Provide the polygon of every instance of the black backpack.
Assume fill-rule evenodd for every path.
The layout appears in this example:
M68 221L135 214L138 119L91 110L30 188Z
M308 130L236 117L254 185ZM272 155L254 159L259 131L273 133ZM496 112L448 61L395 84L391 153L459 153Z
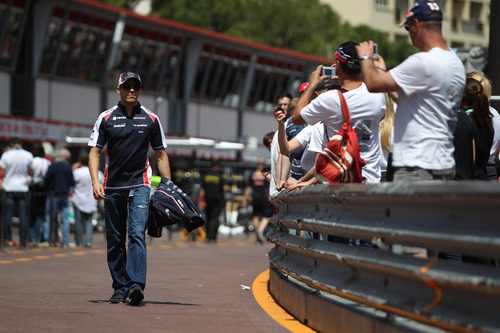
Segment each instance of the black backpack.
M205 222L199 209L192 199L181 190L177 185L167 178L162 177L160 184L150 199L148 223L148 235L155 237L161 237L163 227L177 223L181 223L187 231L191 231L203 225Z

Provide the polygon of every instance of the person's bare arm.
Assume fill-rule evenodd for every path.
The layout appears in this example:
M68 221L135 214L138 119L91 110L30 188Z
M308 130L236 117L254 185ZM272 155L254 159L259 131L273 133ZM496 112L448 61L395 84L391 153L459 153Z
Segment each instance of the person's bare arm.
M316 177L313 177L305 181L296 182L298 183L292 185L287 188L287 191L291 191L295 189L297 189L310 185L314 184L319 182Z
M274 116L278 123L278 141L281 154L288 155L302 148L302 147L297 139L293 138L289 141L286 137L285 125L286 119L286 114L282 111L275 111Z
M276 182L277 189L279 190L283 189L285 183L286 183L290 169L290 158L287 156L280 153L279 164L277 164L277 169L278 169L279 169L279 177L278 174L278 170L277 171Z
M157 166L161 177L165 177L166 178L171 179L171 172L168 155L165 149L161 149L157 150L154 150L155 155L157 160Z
M364 81L367 87L370 92L396 92L401 90L386 68L385 62L382 56L378 55L377 59L373 59L373 48L374 44L373 41L365 41L356 46L356 48L360 62ZM366 55L370 59L363 59Z
M299 99L293 112L292 120L295 125L301 125L305 124L305 120L302 117L300 113L303 108L308 105L310 101L311 101L316 89L328 76L321 76L321 72L323 65L318 65L315 71L312 72L309 78L309 84L306 89L299 98ZM334 80L337 77L333 77Z
M315 168L315 166L314 166L306 172L298 181L296 184L294 184L290 185L287 189L289 191L300 188L317 183L319 183L319 181L316 177ZM315 160L318 157L319 153L316 153Z
M94 198L97 200L104 199L105 195L104 188L102 184L100 183L98 175L99 167L99 158L102 148L92 147L89 153L89 167L90 175L92 180L93 192Z
M303 182L311 180L310 179L315 177L315 167L313 167L307 171L299 180L299 182Z

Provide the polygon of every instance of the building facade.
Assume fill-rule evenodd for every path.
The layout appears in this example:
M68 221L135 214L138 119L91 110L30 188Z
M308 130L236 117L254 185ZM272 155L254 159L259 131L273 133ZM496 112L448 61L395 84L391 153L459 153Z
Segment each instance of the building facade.
M489 37L490 0L436 0L441 6L444 14L443 29L443 34L448 45L455 48L470 48L476 46L488 47ZM329 5L346 21L354 25L365 24L386 34L391 41L408 40L408 34L400 25L408 10L413 4L415 0L321 0L321 2Z
M0 58L0 144L16 136L25 141L49 141L58 145L66 143L66 137L87 137L98 114L117 103L116 80L121 71L135 71L142 76L143 90L140 101L159 116L169 137L210 139L213 145L222 142L244 143L248 149L242 152L243 157L256 147L269 154L259 142L264 134L277 128L272 113L278 95L285 91L297 94L298 87L318 64L331 62L330 60L255 43L172 21L141 15L135 12L91 0L0 0L0 44L2 48ZM233 150L228 158L237 154Z

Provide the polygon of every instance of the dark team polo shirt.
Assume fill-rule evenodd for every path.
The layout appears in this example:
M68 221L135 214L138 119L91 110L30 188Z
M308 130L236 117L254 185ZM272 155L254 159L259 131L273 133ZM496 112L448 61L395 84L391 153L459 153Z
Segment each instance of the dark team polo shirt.
M202 186L205 190L205 198L208 200L220 200L224 199L224 181L222 172L211 170L203 177Z
M131 117L128 116L124 106L118 103L118 105L100 114L91 133L88 145L102 149L107 143L106 156L106 166L104 184L104 189L127 189L145 186L150 187L151 170L148 157L148 150L149 144L154 151L167 148L165 136L160 121L156 115L138 103Z

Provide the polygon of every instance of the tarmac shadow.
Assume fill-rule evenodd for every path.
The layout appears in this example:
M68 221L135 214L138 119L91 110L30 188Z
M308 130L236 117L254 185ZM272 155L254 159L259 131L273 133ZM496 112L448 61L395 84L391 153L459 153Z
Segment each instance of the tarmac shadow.
M141 305L143 306L148 304L165 305L185 306L200 306L200 304L184 303L180 302L162 301L153 301L148 300L141 302L140 307ZM100 304L106 303L111 304L108 299L105 300L88 300L89 303Z
M154 301L150 301L146 300L148 301L144 301L141 303L147 304L151 304L168 305L172 305L189 306L200 306L200 304L183 303L179 302L170 302Z

